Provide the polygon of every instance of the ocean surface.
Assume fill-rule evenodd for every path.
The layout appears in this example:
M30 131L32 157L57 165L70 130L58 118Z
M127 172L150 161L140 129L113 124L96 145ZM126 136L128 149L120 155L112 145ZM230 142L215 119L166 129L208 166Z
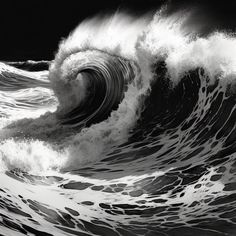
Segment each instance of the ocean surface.
M98 16L84 21L65 39L60 42L54 61L30 61L22 62L0 63L0 236L36 235L41 236L88 235L123 236L145 235L150 236L211 236L236 235L236 68L236 39L233 33L220 32L216 31L207 36L200 36L198 27L188 27L188 13L180 12L166 16L161 9L152 16L135 17L121 12L111 16Z

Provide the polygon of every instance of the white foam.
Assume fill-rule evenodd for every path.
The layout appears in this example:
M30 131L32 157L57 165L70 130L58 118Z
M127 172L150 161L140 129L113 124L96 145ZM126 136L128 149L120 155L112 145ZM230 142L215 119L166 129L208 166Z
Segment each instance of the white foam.
M40 174L45 171L52 169L58 169L63 162L63 159L59 152L53 150L50 146L45 143L41 141L36 140L32 140L26 141L28 140L17 141L13 139L9 139L0 143L0 162L1 170L12 169L18 168L24 171L36 173Z
M150 87L150 83L153 79L152 65L158 60L165 60L170 78L174 83L178 83L182 75L198 67L203 67L213 80L215 76L220 75L222 80L229 81L234 79L236 70L236 42L234 36L217 32L206 38L197 37L195 34L188 31L185 26L189 15L183 16L182 12L166 17L160 11L154 17L147 27L148 18L137 18L122 14L117 14L111 17L102 18L96 17L80 24L72 33L68 38L62 41L55 59L50 68L50 78L54 87L57 87L61 80L65 80L66 78L77 65L76 53L89 49L95 49L102 50L111 54L134 60L140 66L140 71L136 71L136 76L133 82L129 84L123 100L116 111L113 111L108 119L83 130L75 135L74 134L62 142L60 148L61 152L55 150L39 141L27 141L24 145L24 141L14 143L14 140L8 140L3 142L0 150L4 149L5 157L9 154L10 158L6 163L7 166L16 165L18 161L20 167L30 169L30 164L33 169L43 169L52 168L52 159L63 156L64 164L56 165L65 168L75 167L87 162L92 162L98 160L104 156L108 150L114 146L126 141L128 139L130 130L135 126L142 108L142 97L148 94ZM87 87L79 77L77 80L72 80L67 83L75 82L76 86L70 85L70 89L66 90L63 86L59 86L57 94L60 102L60 96L66 96L65 103L72 108L74 103L70 97L76 94L76 103L84 98L84 91ZM32 147L32 153L36 153L38 146L43 153L51 153L48 162L42 157L35 160L28 161L30 155L26 158L26 162L18 160L17 156L7 152L10 142L17 151L17 145L26 148ZM31 134L36 137L40 137L40 132L47 134L59 127L50 128L54 123L46 119L45 122L41 122L37 125L33 122L29 124L29 129L33 128ZM27 155L27 153L22 152L22 156ZM35 167L37 163L40 167ZM49 121L50 125L45 124ZM17 161L13 161L15 157Z
M217 76L222 80L230 82L235 78L236 72L236 60L235 56L236 50L236 39L233 37L223 33L215 33L206 38L198 38L185 45L184 49L182 50L177 49L174 53L170 53L166 61L170 73L172 77L177 80L180 79L181 75L185 72L189 70L194 69L198 67L204 68L209 75L212 80Z

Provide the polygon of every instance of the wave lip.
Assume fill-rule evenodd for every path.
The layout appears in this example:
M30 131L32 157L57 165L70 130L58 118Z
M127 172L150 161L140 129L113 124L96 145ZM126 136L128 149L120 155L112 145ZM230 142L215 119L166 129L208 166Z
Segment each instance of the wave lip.
M88 50L75 53L68 57L62 64L60 74L56 73L51 73L50 81L52 81L52 85L60 103L58 110L58 116L63 124L67 124L79 126L87 126L93 123L96 123L105 119L108 117L111 111L117 108L124 96L127 86L135 77L134 66L136 66L132 61L97 50Z

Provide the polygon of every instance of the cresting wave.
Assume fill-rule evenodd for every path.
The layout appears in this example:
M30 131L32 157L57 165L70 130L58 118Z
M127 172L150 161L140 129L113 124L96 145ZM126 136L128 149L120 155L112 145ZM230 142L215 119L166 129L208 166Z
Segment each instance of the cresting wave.
M236 164L235 159L236 139L235 110L236 42L234 35L218 32L214 32L206 37L198 36L198 29L188 29L188 19L192 15L179 12L166 16L164 9L154 15L137 18L121 13L108 17L97 17L83 22L73 31L69 37L61 42L55 58L50 65L49 72L27 72L1 64L0 95L3 99L0 105L1 112L0 151L1 178L0 187L0 232L4 235L107 235L206 235L212 236L236 235L236 213L235 209L236 195Z
M115 110L120 103L124 95L125 89L134 78L136 69L134 63L126 60L119 57L110 55L104 52L91 50L87 51L75 53L66 58L61 67L65 68L66 72L57 71L51 74L50 78L55 92L58 98L60 106L58 112L63 124L72 124L86 126L96 122L96 123L105 119L109 115L111 110Z

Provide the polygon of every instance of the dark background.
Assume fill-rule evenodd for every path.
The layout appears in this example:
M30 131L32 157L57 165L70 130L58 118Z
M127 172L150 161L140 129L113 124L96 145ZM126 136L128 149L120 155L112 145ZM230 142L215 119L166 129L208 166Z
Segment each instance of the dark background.
M58 42L72 30L84 19L99 13L116 12L114 11L125 9L137 15L150 11L154 12L167 2L168 6L168 15L179 9L187 8L195 9L195 13L192 18L192 22L200 22L204 27L204 34L207 34L216 29L220 30L235 31L236 27L236 1L196 1L152 0L103 0L99 1L83 0L43 0L39 1L35 0L30 0L14 1L8 0L5 4L1 2L0 17L0 60L12 61L32 59L33 60L49 60L53 59L58 46Z

